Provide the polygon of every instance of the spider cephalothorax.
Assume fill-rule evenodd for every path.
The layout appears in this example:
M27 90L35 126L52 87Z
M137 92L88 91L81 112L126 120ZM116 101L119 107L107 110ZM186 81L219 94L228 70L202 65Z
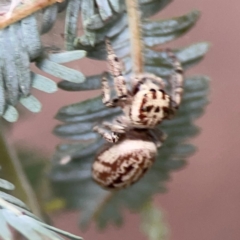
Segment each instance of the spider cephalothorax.
M128 116L130 122L131 120L131 124L138 127L148 128L152 128L159 124L164 119L170 117L170 113L171 103L169 95L166 94L164 90L164 86L161 79L151 74L143 74L134 77L137 85L133 87L131 106L129 107Z
M157 129L157 125L161 123L163 119L168 119L172 117L179 106L182 97L183 73L181 65L173 53L169 49L167 52L173 64L174 72L171 76L169 81L171 88L171 94L165 92L165 85L162 79L152 74L146 73L136 75L132 77L132 89L129 91L126 86L126 83L121 71L121 65L108 40L106 40L109 68L110 72L113 76L114 80L114 86L118 97L110 100L110 90L107 80L104 76L102 80L103 103L108 107L121 107L125 115L117 117L112 123L106 122L103 123L104 128L97 126L93 129L103 136L109 143L97 155L92 169L93 173L93 179L106 188L122 188L130 185L137 181L146 171L152 164L157 154L157 150L161 145L165 138L162 132ZM110 130L109 133L106 129Z

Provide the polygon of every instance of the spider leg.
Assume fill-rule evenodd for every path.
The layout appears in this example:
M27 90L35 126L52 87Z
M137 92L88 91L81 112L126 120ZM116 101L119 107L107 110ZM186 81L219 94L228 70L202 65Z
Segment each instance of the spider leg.
M171 58L174 70L174 72L171 76L169 81L171 86L171 93L172 107L175 111L179 106L180 104L182 99L183 87L183 70L181 64L172 51L168 49L167 52L168 52L168 56Z
M110 94L111 96L110 89L107 79L105 75L103 75L102 80L102 100L103 104L107 106L108 107L116 107L121 106L121 102L119 98L115 98L111 99Z
M119 126L119 124L125 128L126 129L129 125L130 127L131 123L130 119L125 116L126 115L123 115L116 117L113 122L115 123L113 124L118 124Z
M164 89L165 88L165 84L162 78L158 77L155 75L147 73L148 74L144 74L146 78L148 78L152 80L154 82L158 83L161 89Z
M109 133L106 129L96 126L93 129L93 131L97 132L107 141L111 143L115 143L118 142L119 138L119 134L115 132L113 132Z
M147 80L151 80L153 82L157 83L161 89L164 89L165 88L165 84L163 80L162 79L162 78L156 76L156 75L148 73L144 73L142 74L134 75L131 82L132 82L133 88L134 89L138 87L138 85L143 84Z
M112 132L119 133L124 133L125 131L125 127L117 123L104 122L102 123L104 127L112 131Z
M105 75L103 75L101 85L102 83L102 100L103 104L107 106L108 107L114 107L114 103L113 102L110 98L110 90L109 85L107 79Z
M113 49L109 40L107 39L106 38L105 43L106 43L107 57L108 62L109 70L112 75L114 79L114 83L116 92L119 99L124 100L127 98L127 89L125 80L122 74L122 69L121 64Z

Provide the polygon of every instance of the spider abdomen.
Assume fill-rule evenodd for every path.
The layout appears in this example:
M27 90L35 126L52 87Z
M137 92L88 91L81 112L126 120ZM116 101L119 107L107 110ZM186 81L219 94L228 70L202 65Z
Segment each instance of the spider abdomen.
M141 178L145 172L149 169L154 162L157 150L155 143L149 141L137 140L126 139L114 145L111 145L97 155L94 163L92 168L93 178L96 182L105 188L112 189L117 189L126 187L132 184Z

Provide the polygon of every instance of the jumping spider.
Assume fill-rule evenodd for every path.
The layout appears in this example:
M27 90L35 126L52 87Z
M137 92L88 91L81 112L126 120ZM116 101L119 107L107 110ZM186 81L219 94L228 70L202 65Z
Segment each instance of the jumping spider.
M126 187L137 181L150 167L153 163L157 154L157 150L162 144L166 136L156 127L165 119L170 119L174 114L180 104L183 91L183 71L180 63L171 51L167 50L168 55L171 60L175 72L171 76L169 81L171 88L171 93L168 95L165 91L165 85L162 79L152 74L145 73L133 76L132 81L132 90L127 91L126 83L121 71L121 65L111 46L110 42L106 39L107 58L110 72L114 79L114 86L117 94L117 98L110 100L110 89L106 78L102 77L102 101L108 107L121 107L125 114L118 117L111 123L107 122L103 122L103 127L95 126L93 130L99 133L108 142L104 147L97 155L92 167L92 171L93 179L99 184L105 188L112 189L118 189Z

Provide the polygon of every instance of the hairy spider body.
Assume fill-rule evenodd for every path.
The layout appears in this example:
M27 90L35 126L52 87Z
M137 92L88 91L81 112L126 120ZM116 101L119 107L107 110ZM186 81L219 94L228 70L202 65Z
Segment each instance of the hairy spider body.
M131 129L126 134L122 135L116 144L110 143L106 144L102 150L97 154L96 159L92 167L93 179L104 188L113 189L117 189L126 187L134 183L150 168L154 161L156 156L157 148L153 135L147 130L140 130Z
M169 95L166 94L162 87L153 82L156 76L149 74L143 74L134 78L138 79L138 84L133 91L132 95L132 102L130 107L128 116L132 124L137 127L149 128L153 128L157 125L161 123L162 120L168 117L169 108L171 103Z
M106 78L103 76L102 83L103 103L108 107L122 107L124 114L114 119L113 123L104 122L102 127L95 126L93 130L98 132L108 143L104 147L97 155L93 164L92 171L94 180L104 187L112 189L118 189L126 187L134 183L147 171L154 161L157 154L157 150L163 143L165 136L157 127L164 119L170 119L174 114L180 105L183 91L183 71L180 63L171 51L167 50L168 55L172 62L174 71L170 78L171 94L165 92L165 85L162 79L152 74L144 73L132 77L132 90L128 90L123 76L121 70L121 65L111 46L110 42L106 39L106 46L108 57L109 70L113 76L115 89L118 97L111 100L110 95L110 89Z

